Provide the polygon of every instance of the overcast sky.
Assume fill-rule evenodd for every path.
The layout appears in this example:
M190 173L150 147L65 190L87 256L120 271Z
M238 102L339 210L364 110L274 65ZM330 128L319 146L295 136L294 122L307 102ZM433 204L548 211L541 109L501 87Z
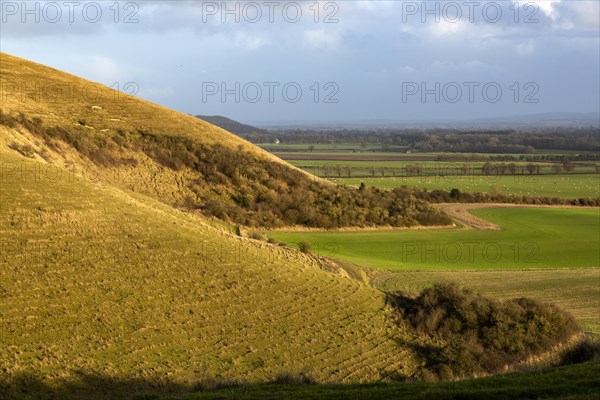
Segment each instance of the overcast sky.
M488 2L310 1L203 2L199 1L143 2L42 2L2 1L1 51L39 62L111 86L127 87L141 97L189 114L224 115L243 121L352 121L374 119L405 120L465 119L551 112L597 112L599 108L600 75L599 0L585 1Z

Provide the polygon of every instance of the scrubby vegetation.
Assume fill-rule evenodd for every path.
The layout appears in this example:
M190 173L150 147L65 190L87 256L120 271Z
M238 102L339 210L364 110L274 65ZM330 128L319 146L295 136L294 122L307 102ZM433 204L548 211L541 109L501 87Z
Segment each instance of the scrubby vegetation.
M78 153L100 167L136 166L138 157L142 154L169 169L177 172L192 171L194 179L186 179L188 195L175 205L191 209L197 209L208 215L238 224L249 226L272 227L291 225L328 228L351 226L381 226L445 225L451 222L447 216L433 208L425 201L416 199L411 193L403 190L388 191L372 188L361 190L325 183L287 165L273 161L257 161L255 156L246 151L240 146L236 149L218 144L209 145L181 135L163 135L141 130L129 132L122 130L98 133L84 125L71 126L45 126L41 120L31 120L23 115L14 118L5 114L0 119L2 123L9 126L19 124L44 141L49 148L59 152L66 145L76 149Z
M305 372L294 373L287 371L283 371L276 374L269 382L273 384L298 385L305 385L316 384L317 382L309 373Z
M480 374L495 373L535 355L548 351L554 346L564 342L580 330L572 316L552 305L546 305L527 298L514 299L503 302L484 297L470 290L451 283L435 285L422 291L417 297L411 297L401 293L390 294L390 300L398 311L401 323L406 323L416 334L427 337L430 343L419 348L425 362L414 377L428 380L462 378Z
M387 292L403 290L415 293L437 282L450 281L455 282L462 286L468 287L486 296L490 296L502 300L524 297L534 298L539 301L556 304L571 313L576 319L583 331L591 335L600 335L600 316L597 312L598 276L600 272L596 269L591 268L555 269L551 270L541 269L501 269L496 271L484 270L473 270L469 271L461 270L448 271L439 269L439 271L423 271L419 272L382 270L372 277L370 282L375 287Z
M18 143L13 143L9 145L9 148L15 150L24 156L29 158L33 158L35 154L35 151L33 147L29 145L22 145Z
M496 203L519 204L542 205L561 205L584 206L600 206L600 197L593 198L589 197L573 198L574 199L557 197L537 196L513 195L504 194L499 192L491 192L485 193L477 192L473 193L463 192L455 188L448 191L437 189L429 191L422 189L415 189L401 188L397 190L410 191L416 198L434 203Z
M309 254L312 252L312 247L310 243L305 241L302 241L298 243L298 247L301 252Z

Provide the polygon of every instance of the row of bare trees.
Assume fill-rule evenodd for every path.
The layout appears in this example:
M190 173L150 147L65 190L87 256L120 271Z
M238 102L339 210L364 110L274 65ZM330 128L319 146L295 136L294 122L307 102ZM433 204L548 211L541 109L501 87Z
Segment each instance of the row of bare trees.
M422 176L428 169L431 175L455 175L457 176L471 174L476 175L479 168L465 164L461 166L439 167L427 168L420 164L408 165L399 168L379 166L363 167L353 167L349 165L336 164L325 164L325 165L313 167L315 174L326 178L333 177L341 178L345 177L349 178L353 176L362 177L366 175L365 170L372 177L389 177ZM521 175L526 175L541 174L542 170L542 165L538 163L519 164L513 163L487 163L480 167L481 175L490 176ZM552 163L551 169L554 174L559 174L564 172L569 173L573 172L577 165L569 160L566 160L560 163ZM596 165L596 173L600 172L600 165Z

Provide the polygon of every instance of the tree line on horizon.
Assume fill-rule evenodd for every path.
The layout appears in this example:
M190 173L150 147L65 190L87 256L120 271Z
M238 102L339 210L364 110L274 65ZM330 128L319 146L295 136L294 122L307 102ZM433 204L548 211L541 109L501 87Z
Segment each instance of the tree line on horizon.
M304 144L308 146L316 144L328 144L357 143L363 145L363 150L369 145L381 145L380 151L399 151L391 146L400 146L420 152L495 153L534 154L539 150L564 150L594 152L600 152L600 129L591 128L557 128L522 130L484 130L478 131L450 129L430 129L426 130L412 129L365 129L309 130L300 129L264 132L263 131L241 134L239 135L254 144L273 143L278 140L286 144Z

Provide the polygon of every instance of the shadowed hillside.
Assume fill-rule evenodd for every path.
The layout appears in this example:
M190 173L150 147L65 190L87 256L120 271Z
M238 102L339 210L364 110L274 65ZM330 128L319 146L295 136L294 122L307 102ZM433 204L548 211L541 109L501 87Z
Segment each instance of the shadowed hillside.
M36 392L41 392L55 399L94 399L100 389L104 398L118 399L123 398L142 399L231 400L279 400L283 399L296 400L380 400L399 399L412 400L431 400L481 399L494 400L538 398L541 392L544 399L556 399L589 400L597 398L595 389L600 383L600 361L549 369L545 371L533 371L465 381L436 383L376 383L341 385L321 385L281 382L266 384L242 384L238 382L221 382L209 379L199 382L195 388L164 382L159 386L152 382L130 379L116 380L101 376L81 375L77 382L64 382L57 386L50 386L36 379L30 379L26 376L19 376L24 381L28 380ZM149 394L161 391L165 396ZM137 396L126 396L127 393L137 393Z
M212 116L196 115L196 117L201 119L212 124L220 127L226 130L239 136L242 136L254 133L268 133L268 131L264 129L257 128L253 126L245 124L239 122L223 116Z

